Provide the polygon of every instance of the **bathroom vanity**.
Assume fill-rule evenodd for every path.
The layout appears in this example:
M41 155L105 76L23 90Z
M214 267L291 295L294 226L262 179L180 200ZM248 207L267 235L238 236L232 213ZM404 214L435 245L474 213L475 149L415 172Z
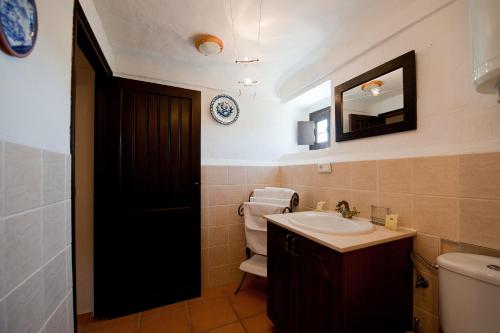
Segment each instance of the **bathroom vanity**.
M351 235L337 235L316 232L297 227L289 221L291 216L302 213L267 215L268 225L268 315L275 325L278 332L294 333L305 332L324 332L347 333L367 332L402 333L412 329L412 265L410 257L415 231L407 229L393 231L377 226L370 233Z

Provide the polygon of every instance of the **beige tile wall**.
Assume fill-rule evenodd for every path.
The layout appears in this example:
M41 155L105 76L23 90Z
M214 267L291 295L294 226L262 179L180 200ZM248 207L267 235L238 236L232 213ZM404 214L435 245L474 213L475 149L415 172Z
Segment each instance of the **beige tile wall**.
M250 193L253 189L268 186L279 186L279 167L239 166L202 166L201 173L202 184L201 189L202 258L202 284L203 288L221 285L230 282L238 281L242 276L238 266L245 258L245 240L243 219L236 213L240 203L247 201Z
M73 308L72 299L71 259L70 176L70 159L68 155L51 152L6 142L0 141L0 332L14 333L19 332L73 332L72 317Z
M315 165L285 166L280 168L281 186L295 189L300 194L300 209L307 210L313 208L318 201L326 201L331 210L339 200L346 200L361 211L361 216L368 218L370 214L370 204L389 207L392 213L399 213L401 225L414 228L419 232L415 240L415 249L434 264L439 254L450 252L465 252L483 254L500 257L500 153L489 153L454 156L445 156L345 163L333 163L331 174L317 174ZM438 279L436 271L419 263L418 266L430 283L428 289L415 289L414 294L415 315L421 318L422 332L438 332Z
M204 287L214 286L240 280L241 276L238 266L245 257L245 243L243 221L237 214L237 205L246 200L253 189L268 186L283 186L295 189L300 195L300 210L312 209L317 201L326 201L331 210L337 201L344 199L359 209L364 217L368 217L370 204L386 206L401 216L401 224L419 230L414 247L432 263L440 253L458 251L500 256L500 153L344 163L333 163L333 174L318 174L314 165L287 166L283 167L202 166L202 278ZM46 151L6 142L0 142L0 329L5 332L32 331L37 332L46 327L71 328L72 308L70 199L70 156ZM436 332L438 328L437 276L435 271L419 264L420 269L430 282L429 289L415 289L415 313L421 318L424 332Z

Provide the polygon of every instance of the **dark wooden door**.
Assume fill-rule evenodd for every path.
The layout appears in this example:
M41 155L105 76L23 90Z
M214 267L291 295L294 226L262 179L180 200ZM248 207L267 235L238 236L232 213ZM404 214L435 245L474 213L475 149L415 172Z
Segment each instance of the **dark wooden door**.
M96 125L95 190L95 220L94 235L95 241L94 310L96 317L114 317L163 305L194 297L200 295L200 92L125 79L113 78L109 85L99 89Z
M299 257L292 253L293 242L297 235L268 222L268 315L276 327L278 332L296 333L299 332L299 305L298 301L299 291Z

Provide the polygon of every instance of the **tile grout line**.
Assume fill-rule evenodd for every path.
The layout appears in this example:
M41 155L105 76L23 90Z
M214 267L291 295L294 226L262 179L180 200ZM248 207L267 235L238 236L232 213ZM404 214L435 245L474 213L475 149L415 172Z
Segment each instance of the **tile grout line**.
M231 302L231 298L227 290L224 293L227 300L231 308L235 314L236 318L238 319L238 321L243 328L244 332L248 333L247 329L246 328L243 324L243 322L235 308L232 301Z
M65 296L62 300L55 308L53 312L51 313L43 324L39 332L40 333L46 328L46 326L50 320L61 306L62 304L68 300L70 295L72 292L72 290L68 291ZM68 322L68 326L71 325L71 322Z
M46 262L45 263L46 255L44 250L45 246L44 237L44 206L43 208L44 200L44 161L46 157L44 152L42 149L40 152L41 156L40 161L40 207L39 218L41 241L41 252L42 264L40 270L41 270L42 296L44 307L46 304L46 288L45 269L49 264L49 263L56 258L54 257ZM42 326L41 332L44 329L51 317L49 316L46 321ZM65 283L67 283L67 267L64 272L65 278ZM65 247L60 253L67 250ZM59 307L57 306L54 311L56 311ZM65 257L65 261L67 265L67 261ZM51 315L55 314L53 312ZM67 290L67 286L65 289ZM45 312L45 310L42 311Z
M70 245L66 246L51 258L44 264L43 264L37 269L32 273L24 279L7 293L0 299L0 303L6 300L8 296L10 296L13 292L19 288L35 275L41 271L52 261L58 256L67 250L69 246Z
M461 217L460 215L461 209L460 209L462 197L461 199L461 187L460 166L460 156L457 156L456 159L456 183L457 187L456 191L457 195L456 212L457 216L456 235L458 240L460 241L462 237L461 236L461 226L460 228L461 221ZM441 250L441 246L439 246L439 250Z
M31 208L18 212L13 213L7 216L3 216L3 220L4 218L5 220L21 216L38 211L40 211L46 208L48 208L56 205L65 203L69 199L66 199L45 205L41 205L36 207Z
M243 327L245 332L247 333L246 329L244 328L243 324L231 302L228 295L227 291L224 290L223 293L224 297L222 298L227 301L231 308L231 309L235 315L236 319L235 321L228 322L219 326L213 327L209 329L198 332L201 333L208 333L214 330L225 327L226 326L231 325L235 323L239 323Z
M188 322L189 329L191 333L194 333L194 331L192 323L192 319L191 312L190 308L188 304L188 301L184 301L185 304L184 305L186 311Z
M212 331L238 322L242 323L241 322L236 312L232 306L230 301L225 297L227 297L225 293L223 298L227 300L236 316L237 320L233 321L214 327L198 332L199 333L208 333ZM192 332L194 332L194 329L192 329ZM188 307L189 309L189 306Z
M136 326L136 332L139 333L140 333L141 328L142 324L142 316L143 312L139 312L138 315Z
M5 150L5 141L0 141L0 145L1 147L0 151L2 154L0 161L1 161L0 170L0 197L1 201L0 210L0 219L4 219L5 207L5 190L4 192L5 184L5 170L6 160L5 155L6 157Z

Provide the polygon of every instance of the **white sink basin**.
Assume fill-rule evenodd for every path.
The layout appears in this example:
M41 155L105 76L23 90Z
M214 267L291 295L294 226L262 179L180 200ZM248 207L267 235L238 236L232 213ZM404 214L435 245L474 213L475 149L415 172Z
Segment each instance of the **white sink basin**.
M352 235L369 233L375 230L374 225L369 220L358 218L347 219L342 217L339 213L315 212L301 212L288 215L289 221L294 225L300 228L317 232L322 233L342 235Z

